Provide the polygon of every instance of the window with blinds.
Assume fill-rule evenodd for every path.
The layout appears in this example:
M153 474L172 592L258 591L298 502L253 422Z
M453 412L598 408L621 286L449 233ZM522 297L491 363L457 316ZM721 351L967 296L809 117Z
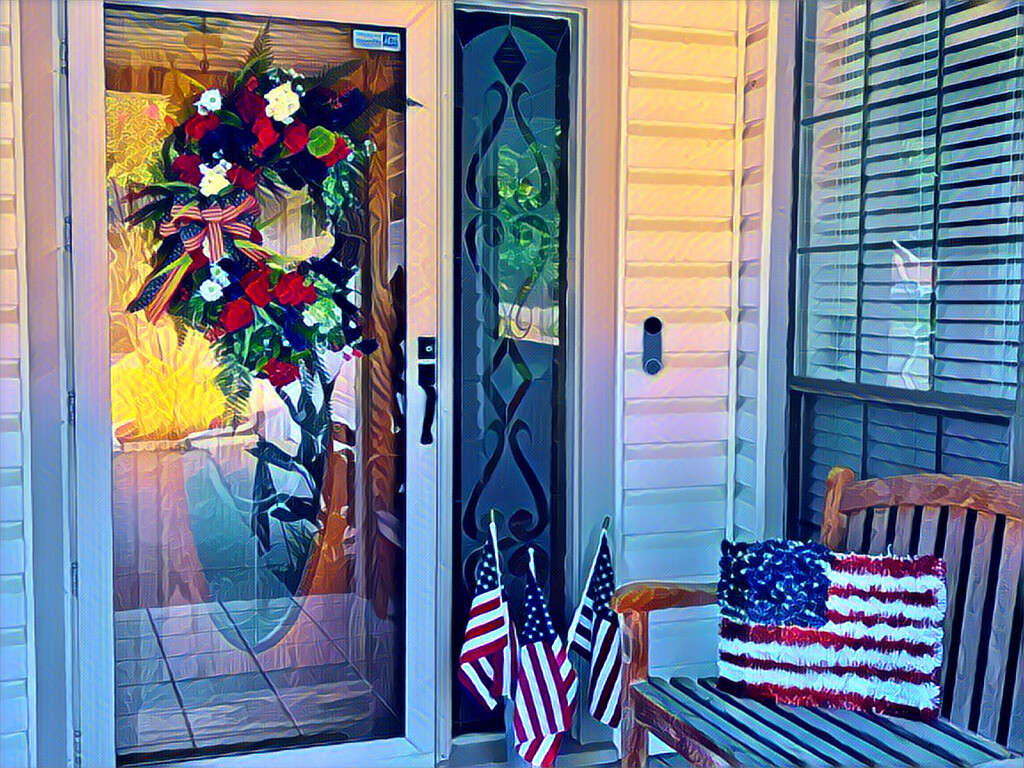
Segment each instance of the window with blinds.
M954 1L821 0L805 4L799 192L795 263L795 323L791 382L795 471L791 524L802 535L813 535L820 521L825 476L832 465L846 464L865 477L927 470L1007 478L1012 475L1009 441L1019 407L1022 336L1022 262L1024 258L1024 4L1017 0Z

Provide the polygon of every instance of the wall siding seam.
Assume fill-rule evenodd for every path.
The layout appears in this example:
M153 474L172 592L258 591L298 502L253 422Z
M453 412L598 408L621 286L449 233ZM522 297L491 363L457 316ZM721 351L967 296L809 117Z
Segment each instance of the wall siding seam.
M743 73L746 59L746 35L738 34L738 43L736 49L736 97L734 126L733 209L732 217L733 235L731 267L730 342L728 373L729 379L729 412L727 483L728 491L724 537L730 540L734 539L735 511L736 502L735 495L737 443L736 423L738 388L739 330L738 316L740 299L739 272L740 263L743 160L743 141L745 102ZM738 3L736 8L738 33L746 28L746 4Z
M755 448L760 454L767 444L768 430L768 379L769 357L767 353L769 326L768 320L774 258L771 249L771 214L773 210L776 103L774 95L778 87L777 52L779 33L779 8L769 3L766 38L766 73L764 79L764 149L762 179L762 212L763 216L759 260L760 277L758 309L758 357L756 407L757 431ZM767 462L762 454L756 463L755 512L755 538L763 538L767 527L767 485L766 480ZM788 254L779 254L779 258L788 258Z

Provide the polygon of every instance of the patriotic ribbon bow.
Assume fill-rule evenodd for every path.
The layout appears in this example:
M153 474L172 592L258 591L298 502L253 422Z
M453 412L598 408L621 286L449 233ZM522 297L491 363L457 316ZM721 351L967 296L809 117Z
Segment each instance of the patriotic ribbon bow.
M260 231L239 219L248 214L258 215L260 211L259 204L253 196L247 194L240 202L225 207L215 204L201 209L196 203L174 204L170 216L159 224L159 235L164 238L177 233L181 234L183 247L188 253L200 249L205 241L208 245L205 253L212 264L216 262L225 254L224 236L228 234L237 239L260 243L261 239ZM262 261L262 253L257 249L241 246L235 247L255 261ZM194 234L186 237L183 230L193 224L201 225Z

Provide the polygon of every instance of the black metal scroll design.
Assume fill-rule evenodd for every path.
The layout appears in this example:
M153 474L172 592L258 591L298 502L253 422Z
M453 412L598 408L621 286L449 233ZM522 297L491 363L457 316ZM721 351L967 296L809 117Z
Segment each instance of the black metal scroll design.
M503 569L513 578L506 580L514 606L519 600L532 546L539 579L557 605L561 584L562 451L564 343L557 321L563 302L564 200L563 146L567 133L568 22L556 19L456 10L456 146L459 187L456 193L456 328L458 353L456 399L456 526L457 568L453 622L459 642L474 589L475 570L485 547L491 546L487 523L491 509L495 509ZM455 686L457 731L498 725Z

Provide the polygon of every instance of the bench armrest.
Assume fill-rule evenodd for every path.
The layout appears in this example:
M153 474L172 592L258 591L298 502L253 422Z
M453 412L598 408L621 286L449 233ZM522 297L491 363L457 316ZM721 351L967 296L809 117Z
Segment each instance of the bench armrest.
M622 614L631 612L642 613L676 607L689 607L712 604L716 601L716 588L714 584L683 584L668 582L635 582L623 586L616 590L610 602L610 607L617 613Z
M635 582L621 587L614 593L609 603L620 619L623 664L621 693L623 765L638 766L645 765L647 752L646 732L636 722L636 712L631 699L632 685L647 679L649 662L649 612L676 607L689 607L712 604L716 601L716 586L712 584L682 584L667 582Z

